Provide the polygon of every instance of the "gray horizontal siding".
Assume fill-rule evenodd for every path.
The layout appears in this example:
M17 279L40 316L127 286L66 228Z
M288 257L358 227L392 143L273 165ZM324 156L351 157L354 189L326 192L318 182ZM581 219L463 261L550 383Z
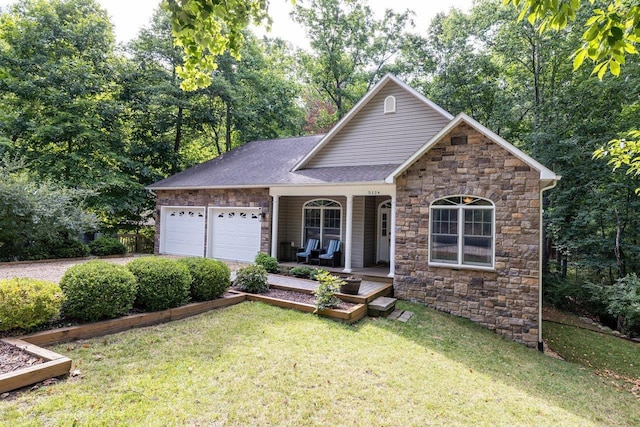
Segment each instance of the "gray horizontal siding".
M340 130L326 146L322 148L306 166L310 168L363 165L398 164L403 162L446 125L450 121L393 82L390 82L359 111L344 128ZM385 114L383 109L384 99L390 95L396 96L397 108L395 113Z

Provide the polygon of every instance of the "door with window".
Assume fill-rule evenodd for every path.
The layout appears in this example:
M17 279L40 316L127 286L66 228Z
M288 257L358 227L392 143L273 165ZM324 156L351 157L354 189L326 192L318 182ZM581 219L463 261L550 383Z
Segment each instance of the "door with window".
M383 262L388 263L390 258L391 225L391 201L386 201L379 206L378 213L378 243L377 247L379 252L377 256L378 262Z

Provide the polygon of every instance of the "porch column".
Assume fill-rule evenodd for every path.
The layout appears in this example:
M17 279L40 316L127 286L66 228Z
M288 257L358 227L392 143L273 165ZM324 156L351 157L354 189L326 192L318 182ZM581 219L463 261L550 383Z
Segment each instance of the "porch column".
M391 212L390 225L389 229L391 233L390 239L389 258L389 272L388 277L393 278L395 271L395 259L396 237L396 197L394 194L391 199Z
M279 201L279 195L273 195L272 212L272 218L271 225L272 229L271 238L271 256L278 259L278 235Z
M345 251L345 267L343 272L347 273L351 273L352 269L351 268L352 242L353 216L353 195L347 195L346 221Z

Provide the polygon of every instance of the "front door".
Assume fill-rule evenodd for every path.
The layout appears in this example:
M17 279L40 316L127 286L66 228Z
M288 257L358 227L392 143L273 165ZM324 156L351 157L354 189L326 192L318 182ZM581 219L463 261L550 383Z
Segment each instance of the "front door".
M388 263L390 258L391 225L391 202L387 201L382 203L379 207L378 218L378 262L383 262Z

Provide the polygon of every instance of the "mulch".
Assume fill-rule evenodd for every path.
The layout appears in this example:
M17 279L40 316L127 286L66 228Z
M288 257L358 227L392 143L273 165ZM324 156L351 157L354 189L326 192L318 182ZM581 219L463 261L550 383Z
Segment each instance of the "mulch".
M4 374L25 368L40 364L45 362L45 360L39 357L34 356L27 352L13 345L0 341L0 374Z
M315 305L315 296L311 294L306 293L280 289L270 288L268 292L260 294L262 295L273 298L291 301L313 305ZM339 305L333 308L348 310L358 304L341 301Z

